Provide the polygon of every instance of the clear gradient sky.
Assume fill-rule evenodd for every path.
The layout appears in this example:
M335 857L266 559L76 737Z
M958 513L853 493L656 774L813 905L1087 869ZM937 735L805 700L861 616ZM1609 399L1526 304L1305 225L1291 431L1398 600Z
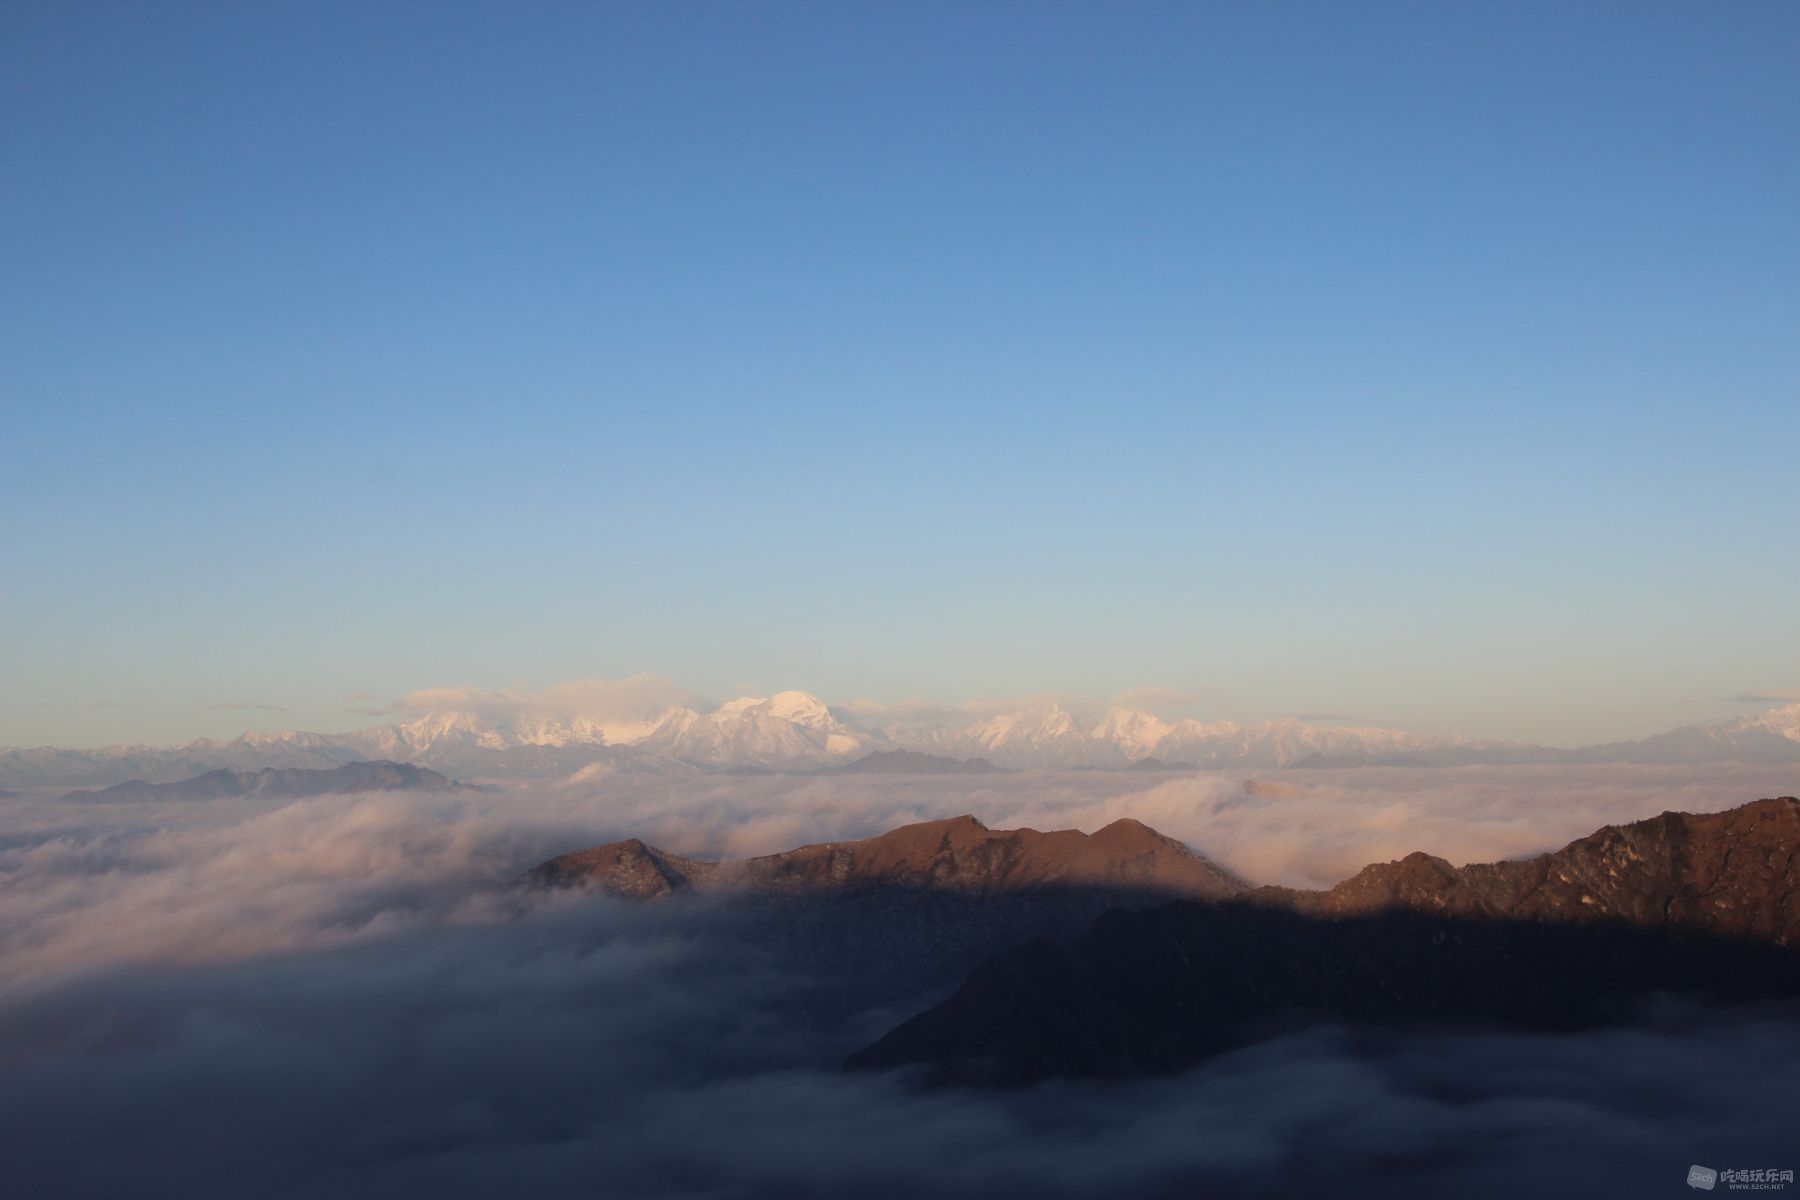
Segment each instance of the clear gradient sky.
M351 710L429 685L523 686L657 670L712 696L799 686L835 700L1196 689L1215 718L1330 710L1433 730L1576 744L1742 714L1733 696L1800 685L1800 4L1717 4L11 4L0 23L0 743L76 745L369 724Z

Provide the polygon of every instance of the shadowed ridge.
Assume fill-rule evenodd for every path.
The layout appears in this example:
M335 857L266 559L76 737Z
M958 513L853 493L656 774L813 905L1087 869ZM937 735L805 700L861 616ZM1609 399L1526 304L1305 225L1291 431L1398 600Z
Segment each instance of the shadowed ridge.
M1534 1029L1577 1029L1631 1017L1640 998L1661 991L1727 1001L1800 997L1800 801L1785 796L1714 814L1671 814L1602 830L1534 860L1457 866L1421 852L1368 868L1326 893L1262 888L1238 900L1106 913L1072 946L1042 940L984 961L949 999L902 1024L848 1061L852 1069L924 1064L934 1080L1010 1084L1068 1075L1134 1075L1178 1070L1268 1032L1270 1021L1320 1016L1379 1022L1479 1023Z
M1183 846L1133 822L1090 836L1078 831L994 830L966 815L905 825L869 839L811 844L778 854L716 864L678 858L634 838L560 856L526 874L531 884L588 888L632 901L657 902L680 892L730 898L708 912L815 983L805 1004L835 1020L943 995L988 956L1039 937L1072 941L1104 911L1163 905L1175 899L1231 895L1244 884Z
M1372 912L1394 907L1433 909L1461 908L1464 897L1461 872L1445 859L1415 850L1402 858L1383 864L1369 864L1349 879L1324 892L1269 887L1257 890L1255 897L1277 897L1309 912Z

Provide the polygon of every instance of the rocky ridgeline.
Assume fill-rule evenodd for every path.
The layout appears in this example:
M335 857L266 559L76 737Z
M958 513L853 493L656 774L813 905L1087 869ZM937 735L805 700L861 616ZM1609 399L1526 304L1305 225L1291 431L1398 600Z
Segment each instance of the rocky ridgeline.
M1351 916L1398 909L1456 917L1488 917L1542 921L1618 920L1650 928L1666 926L1787 945L1800 944L1800 900L1796 900L1796 856L1800 851L1800 803L1792 797L1762 800L1713 815L1668 812L1644 821L1604 828L1555 852L1527 860L1453 866L1445 860L1417 852L1395 862L1372 865L1326 892L1259 888L1252 898L1316 915Z
M952 997L903 1024L850 1060L859 1069L921 1064L937 1080L1012 1084L1061 1075L1120 1076L1178 1070L1284 1024L1318 1018L1385 1023L1480 1023L1522 1028L1573 1029L1630 1017L1647 994L1669 992L1728 1001L1800 996L1800 801L1788 796L1709 815L1673 814L1605 829L1537 859L1460 867L1424 854L1370 867L1327 892L1265 888L1219 903L1174 903L1146 911L1107 913L1072 945L1038 940L983 962Z
M723 863L699 861L672 854L632 838L553 858L527 873L529 881L552 886L591 886L617 896L646 899L681 891L809 892L864 887L943 889L969 893L1014 892L1047 888L1143 890L1173 898L1183 896L1216 898L1240 894L1247 886L1231 873L1182 844L1132 819L1121 819L1089 835L1078 831L990 830L972 815L905 826L869 839L814 844L771 855Z

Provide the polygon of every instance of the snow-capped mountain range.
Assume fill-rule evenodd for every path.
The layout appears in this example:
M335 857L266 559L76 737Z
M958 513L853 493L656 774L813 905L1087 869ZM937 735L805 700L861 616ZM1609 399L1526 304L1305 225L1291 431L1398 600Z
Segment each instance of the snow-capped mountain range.
M468 712L432 711L412 720L344 734L250 733L229 741L202 739L172 747L110 747L96 750L0 749L0 788L103 786L134 779L166 783L217 768L333 767L354 761L380 759L414 763L466 780L557 777L595 769L804 771L846 764L876 751L902 749L1016 769L1123 769L1150 761L1194 768L1592 762L1669 763L1719 761L1800 763L1800 702L1721 724L1688 726L1638 741L1568 750L1422 734L1380 727L1327 726L1287 717L1257 723L1166 721L1147 711L1114 707L1097 724L1085 724L1060 703L1050 702L964 724L863 727L809 694L790 690L767 697L741 697L704 712L680 705L629 723L523 714L498 722Z

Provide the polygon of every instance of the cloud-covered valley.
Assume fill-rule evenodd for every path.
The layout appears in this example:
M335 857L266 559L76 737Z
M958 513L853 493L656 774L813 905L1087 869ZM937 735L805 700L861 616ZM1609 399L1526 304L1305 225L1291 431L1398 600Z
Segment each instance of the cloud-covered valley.
M1366 862L1424 848L1458 861L1533 853L1610 823L1674 808L1703 811L1797 788L1791 769L1745 768L1490 768L1139 775L1052 772L986 777L666 777L603 772L563 785L492 793L328 797L285 804L100 805L20 798L0 804L0 1153L15 1195L396 1196L414 1195L793 1196L1255 1195L1352 1191L1403 1180L1410 1194L1588 1195L1674 1184L1689 1162L1766 1166L1794 1147L1784 1116L1800 1103L1800 1027L1778 1011L1709 1013L1665 1005L1634 1027L1578 1036L1357 1032L1325 1025L1272 1040L1175 1079L1126 1085L1050 1085L1018 1093L919 1092L902 1077L840 1074L840 1059L906 1014L907 996L820 1014L815 974L769 949L716 904L623 905L589 896L518 893L517 872L550 854L628 834L686 853L753 854L969 811L993 826L1093 827L1134 815L1257 880L1328 884Z

